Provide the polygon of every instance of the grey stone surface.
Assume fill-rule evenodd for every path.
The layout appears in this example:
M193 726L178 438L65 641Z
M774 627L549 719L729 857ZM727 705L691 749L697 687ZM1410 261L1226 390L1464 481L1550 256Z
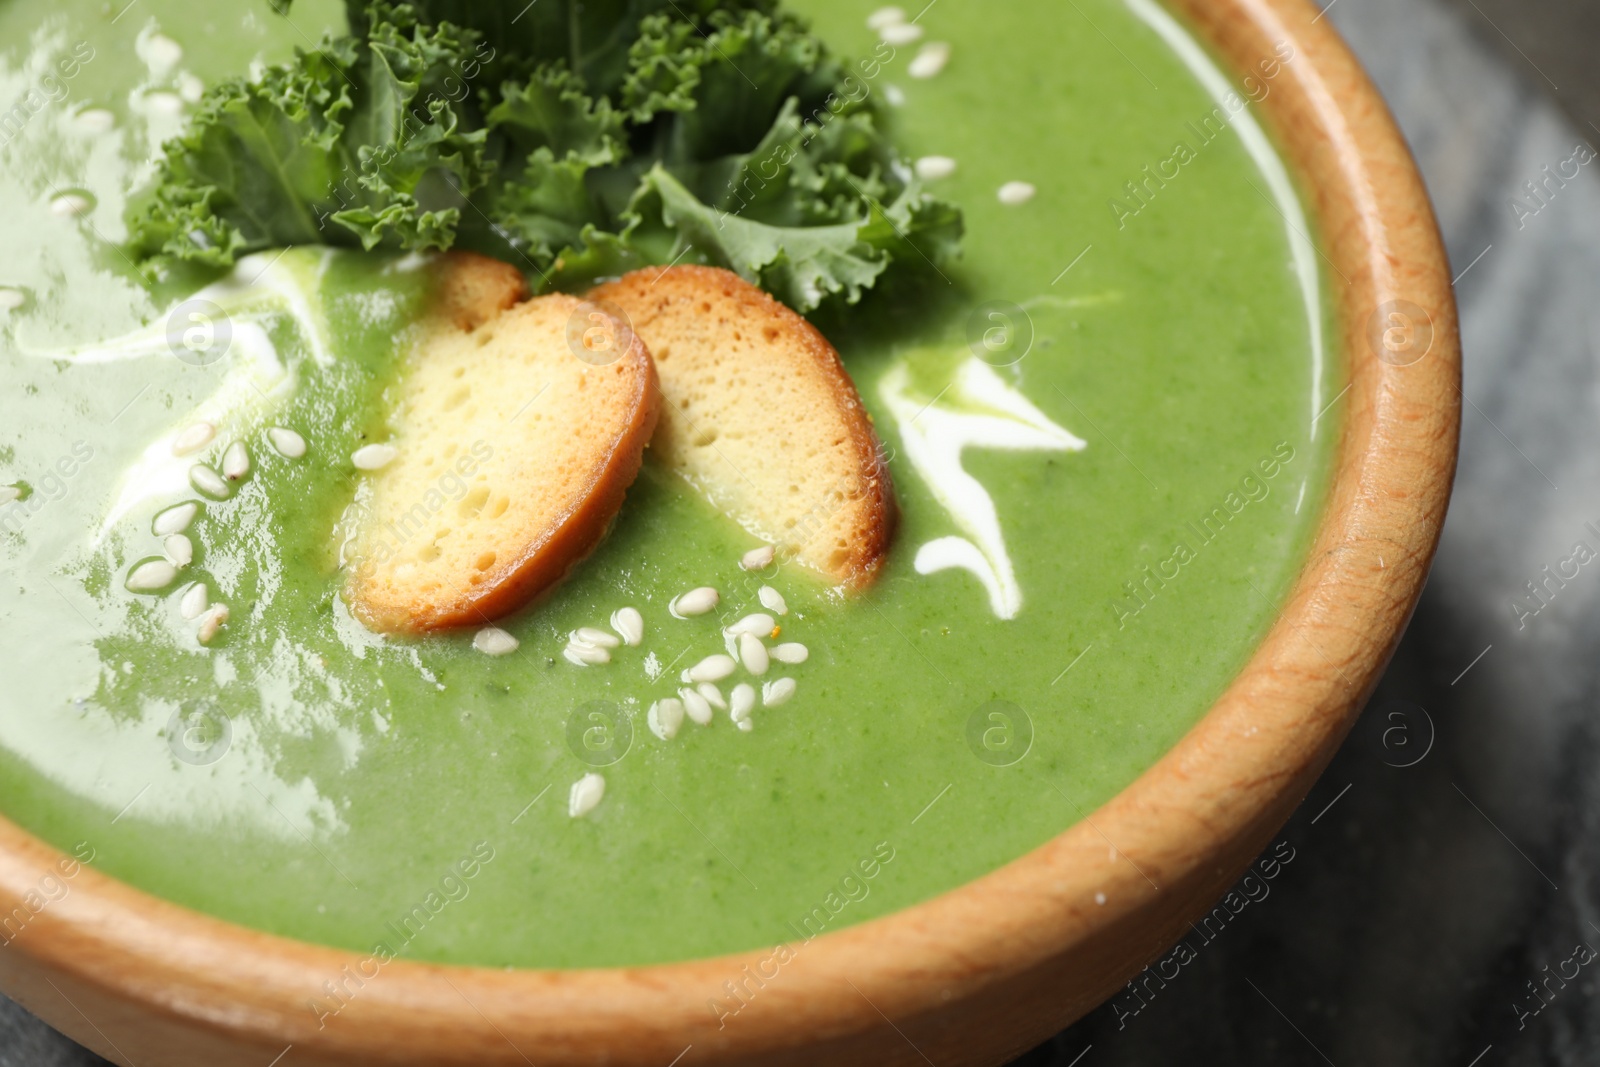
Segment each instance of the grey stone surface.
M1600 1013L1593 1008L1600 950L1600 775L1600 671L1600 557L1546 595L1548 607L1526 598L1526 584L1571 555L1578 540L1600 553L1600 310L1600 160L1529 215L1512 207L1521 186L1572 155L1587 108L1600 100L1600 72L1591 59L1597 10L1545 0L1339 0L1328 10L1383 88L1411 142L1433 194L1460 282L1467 376L1461 472L1437 563L1413 625L1366 715L1281 837L1275 876L1252 883L1248 903L1185 940L1194 958L1169 966L1019 1062L1027 1067L1102 1067L1161 1063L1492 1067L1600 1063ZM0 1000L0 1067L62 1067L102 1063Z

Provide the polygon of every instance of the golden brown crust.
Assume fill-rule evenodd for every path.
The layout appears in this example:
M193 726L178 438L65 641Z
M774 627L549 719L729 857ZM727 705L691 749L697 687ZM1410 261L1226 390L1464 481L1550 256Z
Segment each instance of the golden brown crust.
M839 583L858 589L869 585L882 567L899 518L888 467L868 413L836 350L811 323L757 287L725 269L684 265L638 270L591 291L588 298L627 318L655 355L669 411L682 402L679 366L696 355L709 359L714 353L690 353L690 345L705 349L713 338L743 341L746 334L764 341L752 358L798 361L802 373L819 386L847 441L833 479L846 490L838 512L845 543L830 550L808 546L794 554ZM664 455L676 453L679 442L659 439L664 435L680 435L686 431L685 420L662 418L657 443ZM712 337L683 338L681 326L687 316L703 326L716 322Z
M430 267L433 273L432 314L468 331L475 329L496 315L528 299L529 294L525 278L518 269L504 262L474 253L462 251L450 251L439 256Z
M565 459L583 474L577 483L553 478L548 499L521 493L504 530L471 544L492 549L496 561L485 567L452 566L445 575L416 566L408 573L393 564L403 548L414 564L416 547L427 541L425 531L396 544L395 554L375 548L385 542L384 523L406 522L404 508L417 499L416 487L387 493L380 480L377 503L361 537L361 560L352 572L346 592L354 614L375 631L416 633L487 624L518 609L563 578L602 541L642 463L642 454L657 424L661 391L648 351L630 331L579 298L556 293L514 306L464 334L424 332L418 359L450 360L456 370L484 360L483 377L501 373L517 353L505 346L543 345L531 359L548 357L539 376L565 409L548 412L564 439L574 442L587 431L601 433ZM492 440L497 490L538 482L549 453L529 447L508 425L503 411L499 417L471 433L503 431ZM610 363L590 363L568 349L569 324L581 317L585 323L609 323L612 336L627 338L627 348ZM446 389L417 389L415 376L409 402L432 410L429 416L449 419L453 413L437 414ZM600 386L606 399L592 409L574 410L575 393L561 389L563 380L589 393ZM443 525L460 526L445 511L435 512ZM623 379L620 393L607 389L607 379ZM488 405L502 385L490 377ZM431 467L423 477L433 479L441 467Z

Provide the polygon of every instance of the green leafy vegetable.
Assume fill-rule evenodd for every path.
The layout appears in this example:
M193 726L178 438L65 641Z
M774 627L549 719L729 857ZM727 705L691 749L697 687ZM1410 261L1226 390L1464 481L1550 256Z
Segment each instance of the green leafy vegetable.
M415 251L464 245L525 266L539 287L571 287L646 264L697 260L729 267L803 312L834 298L853 304L887 272L936 275L959 252L960 211L923 193L882 130L871 87L892 49L854 67L832 56L803 23L766 0L537 0L349 0L349 32L253 79L224 82L208 92L186 133L168 144L156 181L130 204L131 247L155 270L182 260L221 267L252 251L306 242Z

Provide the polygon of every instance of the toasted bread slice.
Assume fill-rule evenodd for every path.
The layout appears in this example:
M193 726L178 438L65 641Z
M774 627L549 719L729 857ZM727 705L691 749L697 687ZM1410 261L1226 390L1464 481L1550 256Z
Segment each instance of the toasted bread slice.
M529 294L524 276L518 269L499 260L469 252L451 251L436 258L430 266L432 290L432 317L450 323L462 330L473 330L498 314L527 299Z
M380 632L423 632L457 626L481 626L518 608L561 578L602 539L636 474L657 421L660 388L644 345L603 313L572 296L548 295L489 314L510 291L479 264L467 262L467 276L440 286L435 322L426 323L403 380L394 417L396 458L373 476L364 517L359 525L347 594L355 615ZM479 322L465 330L455 323Z
M716 506L783 552L841 584L860 588L873 580L887 552L897 517L890 477L869 417L833 346L806 320L730 271L698 266L642 269L590 292L589 299L627 321L647 345L655 361L665 401L653 444L656 458L700 488Z

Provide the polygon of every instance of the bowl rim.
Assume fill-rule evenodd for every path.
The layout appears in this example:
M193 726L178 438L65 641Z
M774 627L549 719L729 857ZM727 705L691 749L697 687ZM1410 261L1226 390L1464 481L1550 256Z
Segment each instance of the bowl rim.
M535 1049L541 1063L669 1064L698 1047L695 1063L779 1058L879 1041L879 1062L921 1062L930 1044L965 1062L990 1062L1092 1008L1173 942L1187 923L1207 910L1298 805L1353 723L1413 611L1439 537L1454 472L1460 411L1459 337L1448 263L1419 173L1383 101L1343 42L1310 0L1167 0L1235 78L1284 42L1295 50L1259 105L1322 237L1318 250L1347 284L1333 295L1349 394L1322 519L1277 621L1223 695L1173 748L1107 803L1037 849L974 881L892 914L784 947L644 967L535 971L384 961L369 978L373 957L264 934L167 903L88 867L0 953L0 987L49 1021L115 1061L160 1050L186 1065L219 1052L298 1050L296 1063L524 1063ZM11 913L65 855L0 817L0 917ZM932 1021L968 1005L988 1019L1008 1010L1048 1014L1009 1038L953 1037ZM1431 348L1415 363L1397 357L1379 342L1395 302L1431 328ZM330 981L351 994L336 1019L319 1018L308 1003ZM1061 979L1046 1010L1016 992L1046 973ZM749 993L732 1021L713 1006L736 987Z

